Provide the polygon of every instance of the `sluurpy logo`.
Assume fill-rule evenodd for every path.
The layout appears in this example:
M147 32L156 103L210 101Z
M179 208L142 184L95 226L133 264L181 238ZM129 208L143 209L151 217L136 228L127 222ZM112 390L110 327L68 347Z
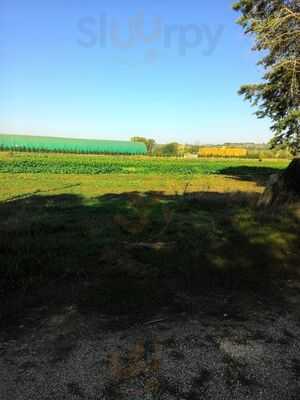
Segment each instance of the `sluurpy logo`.
M210 26L206 24L166 24L161 17L155 16L149 19L145 17L144 13L140 12L121 23L119 19L102 14L97 17L93 16L86 16L80 19L77 25L78 33L77 44L87 49L96 48L102 49L111 48L122 50L129 50L141 45L144 46L144 61L151 63L157 62L159 59L160 51L167 49L173 50L177 55L183 57L189 54L192 50L199 50L202 56L211 56L215 51L220 43L224 30L224 25Z

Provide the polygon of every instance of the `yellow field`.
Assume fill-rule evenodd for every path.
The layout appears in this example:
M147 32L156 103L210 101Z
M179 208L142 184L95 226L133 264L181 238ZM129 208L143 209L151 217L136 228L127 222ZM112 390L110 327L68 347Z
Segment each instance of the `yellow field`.
M200 148L199 152L199 156L202 157L246 157L248 153L247 149L241 148L220 147L203 147L205 148Z

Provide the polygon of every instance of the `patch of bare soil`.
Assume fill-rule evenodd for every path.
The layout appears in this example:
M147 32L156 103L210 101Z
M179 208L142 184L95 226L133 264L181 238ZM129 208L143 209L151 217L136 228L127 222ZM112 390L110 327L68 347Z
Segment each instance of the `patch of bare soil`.
M278 297L232 292L221 292L194 297L178 294L177 299L173 299L172 307L161 309L151 316L142 314L117 316L101 314L100 310L86 312L74 305L50 308L45 307L35 308L12 325L2 329L0 336L0 400L101 399L105 400L162 399L168 400L225 399L300 399L300 283L290 281L278 291Z

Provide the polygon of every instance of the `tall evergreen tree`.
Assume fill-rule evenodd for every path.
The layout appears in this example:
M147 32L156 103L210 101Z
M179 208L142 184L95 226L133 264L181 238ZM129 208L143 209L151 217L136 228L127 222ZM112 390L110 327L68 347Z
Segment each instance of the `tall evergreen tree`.
M232 7L241 13L239 23L247 34L254 36L255 42L254 50L261 51L263 55L258 64L264 67L265 73L261 83L245 85L241 87L240 92L249 101L258 108L256 115L260 118L269 117L273 121L271 130L275 133L271 143L273 148L278 145L286 144L294 155L299 154L300 150L300 0L240 0Z

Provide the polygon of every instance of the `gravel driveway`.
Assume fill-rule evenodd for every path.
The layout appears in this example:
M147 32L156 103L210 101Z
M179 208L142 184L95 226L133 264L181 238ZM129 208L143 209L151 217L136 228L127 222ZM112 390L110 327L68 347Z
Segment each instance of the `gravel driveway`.
M179 297L179 302L186 305L179 311L164 309L146 319L136 316L108 316L94 311L84 312L71 304L54 310L44 307L32 310L18 321L17 325L7 327L0 333L0 400L107 399L163 399L167 400L226 399L276 399L281 400L300 399L300 284L290 281L282 291L283 296L280 302L257 297L245 305L245 297L235 296L210 295L189 299Z

